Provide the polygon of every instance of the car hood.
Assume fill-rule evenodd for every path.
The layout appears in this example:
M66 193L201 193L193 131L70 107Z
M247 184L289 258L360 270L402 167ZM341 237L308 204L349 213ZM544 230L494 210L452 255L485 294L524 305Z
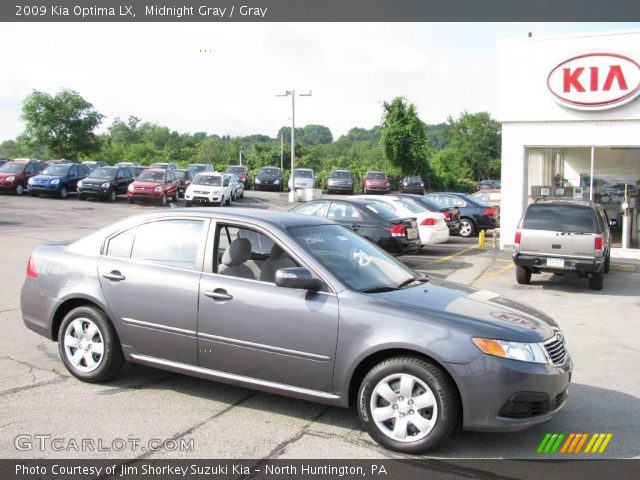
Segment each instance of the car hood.
M149 188L155 188L155 187L164 185L164 183L160 182L148 182L134 181L133 184L134 188L142 188L140 187Z
M221 186L215 186L207 185L195 184L191 183L188 188L190 192L197 190L200 191L213 192L217 192L221 191L225 189L225 187Z
M11 176L22 176L23 174L22 172L14 173L4 172L0 172L0 178L5 178Z
M35 181L50 181L56 179L60 179L67 178L67 176L65 175L58 176L48 175L39 175L32 177Z
M432 280L427 283L395 291L374 294L375 299L396 308L408 310L424 315L425 320L439 318L442 322L455 323L458 328L464 328L473 336L521 342L540 342L553 336L558 326L549 316L527 305L506 298L496 293L441 280Z

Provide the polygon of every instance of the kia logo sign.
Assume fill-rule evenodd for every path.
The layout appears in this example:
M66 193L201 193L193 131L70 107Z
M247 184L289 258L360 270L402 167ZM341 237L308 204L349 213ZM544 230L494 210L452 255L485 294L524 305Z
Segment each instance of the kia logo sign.
M583 110L602 110L616 107L631 101L640 93L640 64L629 57L618 53L587 53L567 59L552 69L547 78L547 86L557 102L566 107Z

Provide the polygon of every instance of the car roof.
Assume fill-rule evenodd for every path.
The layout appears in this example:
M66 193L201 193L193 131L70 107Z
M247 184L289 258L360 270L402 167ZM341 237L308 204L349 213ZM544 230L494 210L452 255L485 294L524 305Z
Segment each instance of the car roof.
M596 203L588 200L579 200L560 198L553 198L549 199L539 199L535 202L529 205L567 205L588 206L593 207L597 205Z
M145 172L161 173L165 173L167 171L164 169L152 168L149 168L145 169Z
M217 172L206 171L198 173L198 176L221 176L224 174L221 172Z

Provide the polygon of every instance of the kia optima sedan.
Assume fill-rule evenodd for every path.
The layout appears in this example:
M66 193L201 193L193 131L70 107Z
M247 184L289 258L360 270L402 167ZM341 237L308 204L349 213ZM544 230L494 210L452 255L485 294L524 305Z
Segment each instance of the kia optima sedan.
M66 246L48 245L37 247L29 259L20 301L25 326L58 343L61 360L72 375L86 382L102 382L112 378L126 361L221 382L344 407L355 405L365 431L386 448L408 453L420 453L442 443L458 425L470 430L513 431L548 421L565 403L572 365L558 326L545 314L494 293L428 278L414 272L350 229L318 217L249 209L214 208L165 211L129 218Z

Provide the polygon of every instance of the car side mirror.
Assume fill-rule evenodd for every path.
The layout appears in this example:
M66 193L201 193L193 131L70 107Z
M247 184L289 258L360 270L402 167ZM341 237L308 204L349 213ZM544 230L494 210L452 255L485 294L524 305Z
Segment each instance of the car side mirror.
M618 229L619 227L619 221L616 219L610 219L609 222L609 227L612 229Z
M319 290L321 287L320 281L313 277L311 273L308 269L301 267L295 267L291 268L283 268L276 271L275 276L275 282L276 286L286 288L301 289L315 291Z

